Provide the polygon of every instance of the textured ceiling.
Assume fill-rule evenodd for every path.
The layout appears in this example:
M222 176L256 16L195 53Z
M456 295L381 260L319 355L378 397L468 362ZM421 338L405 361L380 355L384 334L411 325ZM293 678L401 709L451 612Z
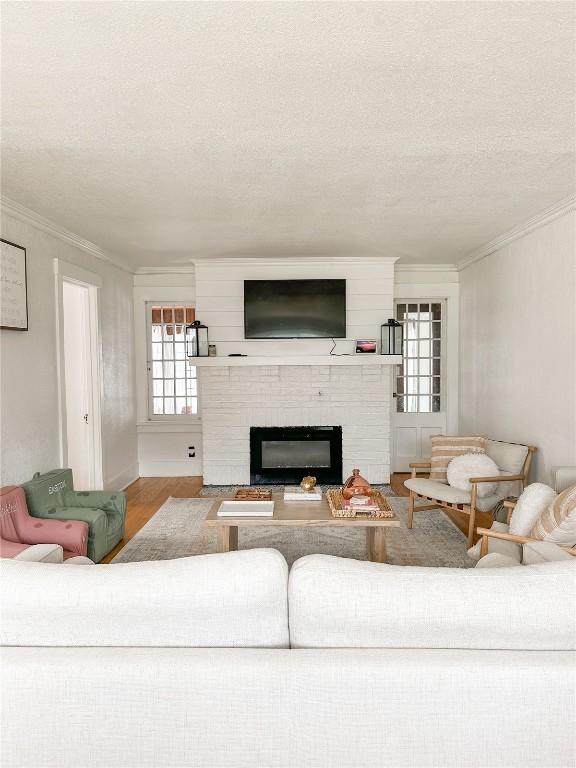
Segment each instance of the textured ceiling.
M558 2L85 2L2 2L3 193L136 266L178 265L200 257L233 256L404 255L403 261L451 263L574 191L575 93L574 3Z

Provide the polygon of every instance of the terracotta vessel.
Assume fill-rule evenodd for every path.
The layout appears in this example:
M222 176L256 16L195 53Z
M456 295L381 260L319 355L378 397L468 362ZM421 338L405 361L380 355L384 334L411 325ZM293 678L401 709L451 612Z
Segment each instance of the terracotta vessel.
M360 495L371 496L371 487L369 482L360 475L359 469L353 469L353 473L347 480L342 489L342 495L345 500L348 500L354 496Z

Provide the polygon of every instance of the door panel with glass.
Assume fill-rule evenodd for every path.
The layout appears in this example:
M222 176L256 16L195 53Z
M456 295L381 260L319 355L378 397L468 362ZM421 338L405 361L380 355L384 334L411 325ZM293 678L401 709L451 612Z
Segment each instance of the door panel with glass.
M392 472L408 472L410 462L426 460L430 457L430 436L446 432L446 408L444 388L445 338L445 300L421 300L396 301L396 318L404 326L403 364L398 367L395 382L395 402L392 421Z

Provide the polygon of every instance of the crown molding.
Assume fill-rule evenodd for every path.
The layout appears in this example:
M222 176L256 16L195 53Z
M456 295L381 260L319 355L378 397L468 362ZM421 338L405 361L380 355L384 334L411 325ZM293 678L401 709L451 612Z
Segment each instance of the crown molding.
M572 210L576 210L576 194L565 198L536 215L532 217L522 224L497 237L480 248L468 254L457 266L459 272L498 250L528 234L538 228L549 223Z
M388 263L392 264L402 257L396 256L360 256L356 257L344 256L317 256L308 258L294 258L280 257L276 258L272 257L268 258L256 257L244 258L246 257L234 258L236 257L198 259L193 262L196 267L201 267L205 266L210 267L227 267L233 265L253 265L272 264L282 266L294 266L300 263L304 266L308 266L312 264L335 264L333 263L356 265L363 263L379 264Z
M133 270L96 245L73 232L53 222L30 209L4 196L0 196L0 205L3 211L11 216L28 224L46 233L88 253L96 258L132 275Z
M160 275L167 274L165 275L184 274L194 274L196 270L194 264L190 265L177 266L155 267L140 267L133 273L136 275Z
M407 264L397 263L395 266L395 271L398 272L402 271L409 272L454 272L458 271L458 264L451 264L411 263Z

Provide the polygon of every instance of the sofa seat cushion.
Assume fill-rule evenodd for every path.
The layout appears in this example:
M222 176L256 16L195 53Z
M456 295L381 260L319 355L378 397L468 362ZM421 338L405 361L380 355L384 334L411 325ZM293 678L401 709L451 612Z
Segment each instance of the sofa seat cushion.
M322 555L310 555L297 560L292 567L289 580L289 608L291 645L298 648L315 647L461 648L482 649L570 650L575 647L576 627L573 620L576 582L576 562L557 562L524 567L465 569L398 566L352 560Z
M488 537L488 554L492 554L496 553L503 556L514 560L519 565L522 561L522 546L512 541ZM480 560L481 539L475 545L468 550L468 555L475 560ZM503 533L509 533L509 525L496 521L491 525L491 530Z
M410 478L404 482L405 487L423 496L448 503L469 505L471 500L471 496L470 492L460 490L441 482L427 479L415 478ZM507 496L508 483L499 483L498 493L481 498L477 498L476 508L481 511L491 511L497 503Z
M271 549L256 549L171 560L99 565L92 567L54 567L43 564L1 560L0 569L3 592L3 611L0 636L3 645L36 646L78 646L287 647L289 643L287 607L287 564L281 553Z

